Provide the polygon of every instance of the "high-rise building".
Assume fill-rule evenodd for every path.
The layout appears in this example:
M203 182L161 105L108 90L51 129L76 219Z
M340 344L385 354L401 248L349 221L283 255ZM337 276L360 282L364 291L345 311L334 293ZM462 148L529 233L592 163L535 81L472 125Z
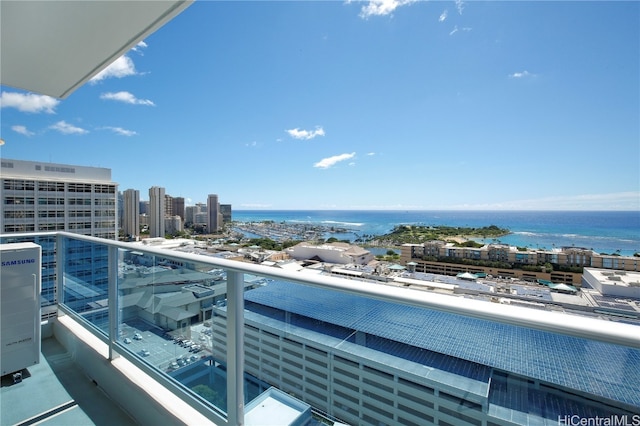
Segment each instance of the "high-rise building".
M115 240L117 236L117 184L111 181L111 169L6 159L1 159L1 197L0 232L5 234L30 233L48 231L63 231ZM108 259L106 249L81 243L67 246L67 257L74 260L74 272L88 276L86 284L96 289L106 288L106 275L99 272L105 270ZM56 292L56 272L53 266L56 249L55 237L45 236L24 236L14 241L32 241L42 246L43 267L41 301L44 317L61 297ZM73 303L73 296L69 293L64 296L69 303Z
M165 188L154 186L149 189L149 225L150 237L164 237L165 233Z
M167 194L166 193L164 197L165 201L165 205L164 203L165 209L164 211L165 217L169 217L174 215L173 210L173 197Z
M117 191L117 200L116 204L117 208L117 227L119 230L122 229L123 225L124 207L124 196L122 192L121 191Z
M222 216L220 212L220 206L217 194L209 194L207 202L207 212L208 214L207 229L209 233L214 233L219 231L221 227L222 221Z
M125 236L135 239L140 236L140 214L139 210L140 202L140 198L139 191L134 189L127 189L123 195L123 229Z
M117 184L111 181L111 169L5 159L1 160L1 181L2 215L0 215L0 228L3 233L55 231L65 231L111 239L117 239Z
M172 209L173 215L181 216L180 217L181 219L184 224L185 218L185 201L184 197L173 197L172 200Z
M230 204L221 204L220 207L220 212L222 216L222 223L230 223L232 220L232 205Z
M183 226L182 219L177 214L173 216L167 216L165 219L165 234L174 235L183 231Z

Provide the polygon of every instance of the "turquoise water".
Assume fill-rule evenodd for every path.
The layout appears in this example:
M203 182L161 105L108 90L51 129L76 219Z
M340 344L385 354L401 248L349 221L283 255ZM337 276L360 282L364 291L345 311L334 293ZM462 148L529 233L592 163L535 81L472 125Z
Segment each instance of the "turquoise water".
M623 255L631 255L640 251L640 211L385 211L317 210L233 210L233 220L245 222L270 220L276 222L317 224L345 228L350 231L345 234L330 234L336 238L353 240L362 235L382 235L392 230L395 226L405 224L434 225L469 227L480 227L494 225L509 229L512 233L507 236L500 238L500 242L517 246L545 249L568 246L584 247L600 253L614 253L618 251Z

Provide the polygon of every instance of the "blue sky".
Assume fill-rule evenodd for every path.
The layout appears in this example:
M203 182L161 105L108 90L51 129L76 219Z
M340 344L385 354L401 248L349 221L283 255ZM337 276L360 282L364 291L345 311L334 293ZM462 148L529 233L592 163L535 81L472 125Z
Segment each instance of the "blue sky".
M218 193L220 201L236 209L411 209L640 210L640 2L488 2L384 0L379 2L233 1L198 1L64 101L2 86L1 157L6 158L110 168L120 190L135 188L147 199L150 186L164 186L168 195L186 198L188 204L206 201L207 194Z

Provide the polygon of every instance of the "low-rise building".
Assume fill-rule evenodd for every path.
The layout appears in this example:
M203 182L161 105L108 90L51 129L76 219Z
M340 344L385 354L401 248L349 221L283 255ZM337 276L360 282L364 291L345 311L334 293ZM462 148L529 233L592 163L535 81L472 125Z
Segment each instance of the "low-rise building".
M461 247L442 241L430 241L420 244L402 244L400 262L405 265L411 264L415 271L448 275L455 275L466 272L475 273L484 273L496 276L509 277L533 281L543 279L566 284L580 285L582 280L581 268L591 267L640 272L640 258L634 256L602 255L586 248L574 247L555 248L551 250L523 250L516 247L503 244L489 244L479 248ZM548 268L549 263L553 268Z
M583 285L598 290L604 296L615 296L615 297L640 299L640 273L625 271L613 271L604 269L590 268L584 268L583 279Z
M337 264L348 264L365 265L374 260L375 256L369 251L361 247L354 245L340 242L320 244L315 244L308 242L303 242L285 250L291 258L298 260L317 260L323 262Z

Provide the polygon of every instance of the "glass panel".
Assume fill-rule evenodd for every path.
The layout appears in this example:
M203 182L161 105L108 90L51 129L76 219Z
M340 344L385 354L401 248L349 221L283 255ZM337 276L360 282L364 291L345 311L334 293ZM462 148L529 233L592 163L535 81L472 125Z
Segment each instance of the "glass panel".
M634 406L640 408L640 350L416 307L277 280L260 279L245 288L245 370L261 383L274 386L343 422L357 424L364 418L374 418L386 424L396 424L403 419L442 418L454 424L479 424L489 419L514 420L519 423L554 422L567 412L584 417L632 414Z
M211 325L214 305L224 305L226 301L226 274L223 270L215 269L204 263L187 262L176 258L146 254L141 250L119 250L118 256L118 280L119 310L118 340L129 350L159 370L170 376L219 410L226 412L226 351L214 348L217 337L213 335ZM217 319L225 328L227 321Z
M64 253L62 303L80 315L94 325L106 335L108 335L109 326L108 297L108 245L69 238L64 238L62 246Z

